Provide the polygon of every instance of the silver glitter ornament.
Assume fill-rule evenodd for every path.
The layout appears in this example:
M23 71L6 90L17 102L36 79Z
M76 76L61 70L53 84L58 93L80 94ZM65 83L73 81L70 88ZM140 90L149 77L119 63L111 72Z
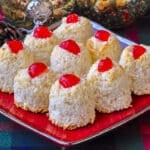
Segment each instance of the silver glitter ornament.
M35 25L36 26L44 24L52 15L53 13L53 7L49 0L31 0L28 4L26 8L26 13L28 18L33 19L33 21Z

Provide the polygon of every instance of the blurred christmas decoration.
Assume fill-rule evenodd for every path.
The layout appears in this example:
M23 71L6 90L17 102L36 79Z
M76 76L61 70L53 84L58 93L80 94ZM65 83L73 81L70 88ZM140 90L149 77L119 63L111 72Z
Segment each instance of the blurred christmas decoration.
M98 22L108 28L121 28L129 25L136 21L139 17L141 17L146 14L146 13L150 8L150 0L76 0L75 8L74 10L81 15L83 15L89 17L89 18Z
M68 14L73 11L74 0L35 0L0 0L0 8L3 12L6 17L10 22L15 24L18 27L20 27L28 29L32 29L34 25L34 20L32 19L38 19L32 16L35 15L36 12L38 17L40 14L37 13L39 11L40 12L45 10L41 7L49 7L51 12L51 10L53 10L52 14L49 17L44 24L49 25L59 20L64 16ZM28 11L26 11L27 7L28 6ZM34 3L34 4L32 7L31 5ZM28 4L30 3L30 6ZM38 8L38 11L35 11L37 10ZM43 15L39 16L41 17ZM51 6L52 3L52 7ZM30 11L29 10L30 7ZM53 9L52 8L53 7Z
M53 10L53 6L52 5L49 1L50 0L33 0L29 2L26 8L26 14L28 18L32 19L34 24L37 25L41 25L45 23L50 17L52 17Z
M4 20L5 17L4 16L3 12L0 10L0 22Z
M0 47L5 41L14 39L18 39L22 40L24 37L24 33L20 31L15 27L9 24L10 23L0 22Z
M59 20L64 16L72 12L75 12L81 15L83 15L103 25L108 28L121 28L129 25L136 21L138 18L146 14L146 13L150 8L150 0L41 0L41 1L40 5L34 6L36 9L30 9L30 12L26 11L27 7L29 3L35 3L36 0L0 0L0 6L3 12L6 17L7 18L18 27L23 27L27 29L31 29L34 25L34 21L35 17L33 19L33 13L34 11L34 16L37 9L41 11L42 11L41 7L46 5L41 4L43 3L47 3L50 8L51 12L47 12L52 13L49 17L45 23L49 25ZM36 15L39 16L40 14Z

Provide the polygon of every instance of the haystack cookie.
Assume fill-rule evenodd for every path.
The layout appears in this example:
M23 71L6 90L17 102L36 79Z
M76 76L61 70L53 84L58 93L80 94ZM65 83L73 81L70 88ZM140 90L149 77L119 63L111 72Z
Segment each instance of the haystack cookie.
M109 57L114 60L118 62L121 54L121 46L119 41L114 34L111 33L107 31L103 30L98 30L95 34L95 35L88 39L86 46L90 53L92 57L94 63L97 59L105 58L103 57Z
M15 105L22 108L22 109L30 111L36 113L43 113L48 111L49 95L50 88L53 83L56 79L55 73L53 73L51 69L44 64L39 62L35 62L37 63L33 63L29 68L20 70L16 76L15 75L14 84L14 101Z
M54 34L48 29L48 27L43 26L39 26L34 29L33 33L27 35L24 41L24 44L28 45L30 48L33 55L35 59L35 62L42 62L48 65L49 65L49 58L53 49L53 48L57 43L58 45L58 41Z
M85 43L89 37L90 38L93 34L93 30L92 26L90 22L87 18L80 16L79 16L76 14L72 14L68 15L69 16L63 18L62 21L61 25L55 30L54 31L55 34L61 42L62 41L69 39L72 39L79 42Z
M50 63L51 67L57 74L59 76L66 73L74 73L80 76L84 75L89 69L92 63L91 60L91 58L88 51L85 48L83 44L75 42L76 41L71 40L67 40L62 42L54 48L50 58Z
M14 78L18 70L21 69L28 67L29 65L33 63L34 60L30 52L28 52L28 48L24 45L23 44L21 41L17 40L9 40L11 41L7 41L0 49L0 90L3 92L13 93L13 88Z
M121 56L120 63L123 67L132 80L132 90L134 94L139 95L150 94L150 47L147 47L143 45L131 45L127 47L123 50L123 52Z
M126 74L124 70L119 64L107 57L106 58L99 60L92 66L87 76L87 81L88 79L89 84L91 84L91 89L93 89L95 94L94 93L93 97L95 100L96 104L96 108L99 112L108 113L121 110L127 108L131 105L132 98L131 97L131 82Z
M49 101L49 118L52 122L54 124L65 129L71 130L74 129L85 126L89 123L93 123L95 118L95 103L92 97L93 97L92 91L88 88L88 85L86 81L81 80L78 76L71 74L66 74L62 76L52 85L52 87L50 92Z

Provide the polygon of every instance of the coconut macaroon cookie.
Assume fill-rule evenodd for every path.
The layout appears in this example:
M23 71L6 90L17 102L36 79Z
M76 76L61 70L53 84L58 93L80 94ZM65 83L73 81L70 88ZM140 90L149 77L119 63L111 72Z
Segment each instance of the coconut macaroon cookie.
M32 112L37 113L42 112L40 113L47 112L48 110L49 98L49 94L50 88L53 83L56 79L55 73L48 67L43 63L39 62L35 62L37 63L33 63L29 68L20 70L16 76L15 75L14 84L14 102L16 106L20 107L25 110L28 110Z
M78 76L71 74L66 74L62 76L52 85L49 98L49 118L52 122L54 124L65 129L71 130L74 129L85 126L89 123L93 123L95 118L95 103L92 97L93 97L92 91L88 88L88 84L85 80L81 80Z
M88 51L85 48L83 44L75 42L76 41L71 40L67 40L62 42L54 48L50 58L50 63L52 70L56 72L58 76L59 76L66 73L72 73L76 74L80 76L84 75L89 69L92 63L91 60L91 58Z
M132 80L132 90L134 94L139 95L150 94L150 47L147 47L143 45L131 45L127 47L123 50L122 56L121 54L120 64L124 67L125 70Z
M32 53L35 59L35 62L42 62L48 65L49 65L49 58L54 46L58 43L58 41L56 37L52 32L52 31L49 30L48 27L44 26L38 26L40 27L36 27L32 33L27 35L25 38L24 43L25 44L29 46Z
M111 60L110 58L106 57L106 58L99 60L92 66L87 76L87 79L88 81L91 85L91 89L93 89L95 94L93 95L93 99L95 99L96 104L96 108L99 112L108 113L121 110L127 108L131 105L132 98L131 97L131 83L123 68L117 63L116 62Z
M60 41L66 40L68 39L72 39L79 42L85 43L89 37L90 38L93 34L93 30L92 26L90 22L87 18L80 16L79 16L76 14L72 14L68 15L69 16L63 18L62 21L61 25L57 28L54 31L55 34Z
M95 34L95 35L88 39L87 42L86 46L90 53L92 57L94 63L97 59L100 59L105 57L108 57L118 62L121 54L121 46L119 41L114 34L111 33L107 31L103 30L98 30Z
M33 63L33 61L34 61L32 56L30 52L29 54L28 48L20 41L18 40L10 40L5 43L4 43L0 49L0 90L3 92L13 93L13 88L14 78L18 70L28 67L29 65Z

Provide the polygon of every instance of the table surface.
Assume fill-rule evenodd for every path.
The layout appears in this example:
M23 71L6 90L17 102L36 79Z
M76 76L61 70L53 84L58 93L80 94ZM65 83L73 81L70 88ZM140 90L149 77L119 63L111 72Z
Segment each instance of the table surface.
M106 150L150 150L150 111L144 114L136 119L106 134L92 140L70 148L68 149L75 150L99 150L97 149ZM57 150L61 149L60 147L34 133L14 123L8 119L0 115L0 150L14 150L18 149L25 150L31 149L32 150L42 150L40 149L47 150ZM139 19L137 23L131 26L124 29L115 30L114 33L115 32L136 42L145 44L150 45L150 18L146 17Z

